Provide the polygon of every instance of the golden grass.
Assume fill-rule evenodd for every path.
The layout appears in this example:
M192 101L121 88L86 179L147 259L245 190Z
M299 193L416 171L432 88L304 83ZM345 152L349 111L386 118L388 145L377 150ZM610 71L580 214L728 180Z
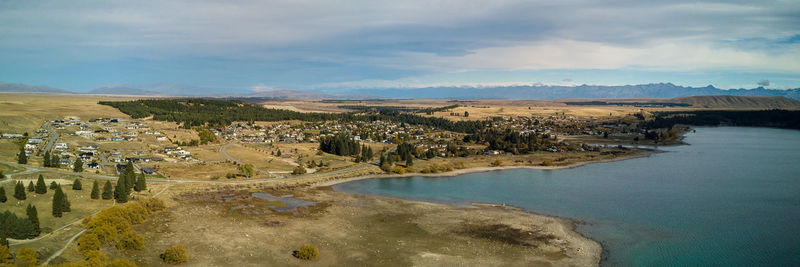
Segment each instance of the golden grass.
M0 108L3 112L0 115L0 131L16 133L28 132L32 133L43 124L44 121L71 117L79 118L85 120L100 117L106 117L129 118L128 116L111 107L97 104L98 101L108 101L131 100L131 97L108 96L65 95L26 94L8 93L0 93Z

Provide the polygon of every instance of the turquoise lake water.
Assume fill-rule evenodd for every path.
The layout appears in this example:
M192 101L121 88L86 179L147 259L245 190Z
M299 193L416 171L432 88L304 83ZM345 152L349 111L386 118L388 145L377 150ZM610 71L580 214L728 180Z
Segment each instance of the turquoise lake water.
M533 212L575 219L587 223L578 226L577 231L604 244L604 266L800 266L800 131L765 128L727 127L699 128L685 137L686 145L660 148L667 152L630 160L592 164L572 169L548 170L517 169L468 174L453 177L423 178L368 179L336 185L335 189L344 192L388 196L409 199L461 204L472 202L505 203Z

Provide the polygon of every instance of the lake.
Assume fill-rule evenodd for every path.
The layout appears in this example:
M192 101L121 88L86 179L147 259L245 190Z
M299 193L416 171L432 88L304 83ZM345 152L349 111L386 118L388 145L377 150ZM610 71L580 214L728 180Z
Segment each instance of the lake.
M426 178L421 177L361 180L335 185L334 189L349 193L368 194L455 204L467 204L471 202L504 203L542 214L571 218L585 223L578 226L577 231L604 244L604 266L713 266L800 266L800 142L800 131L768 128L726 127L704 127L686 135L684 141L690 145L661 147L665 152L646 157L614 162L591 164L576 168L557 170L516 169L468 174L451 177Z

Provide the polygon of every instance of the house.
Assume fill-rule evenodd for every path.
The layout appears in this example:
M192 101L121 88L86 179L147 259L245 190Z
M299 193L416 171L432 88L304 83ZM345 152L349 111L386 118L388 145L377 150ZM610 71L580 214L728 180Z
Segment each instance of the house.
M167 139L167 137L165 136L157 136L156 139L158 141L166 141Z
M65 143L56 143L55 145L55 149L60 150L66 150L68 149L68 145Z
M85 160L91 160L94 156L94 152L83 152L78 156Z
M144 167L139 169L141 170L140 171L148 175L151 175L155 173L156 171L156 170L152 168L148 168Z
M95 169L99 169L100 167L99 163L93 162L92 163L88 163L87 166L88 168Z
M127 167L127 165L123 164L116 164L116 169L118 174L124 173Z
M25 136L22 134L16 134L4 133L3 135L2 133L2 138L7 139L19 138L23 138Z

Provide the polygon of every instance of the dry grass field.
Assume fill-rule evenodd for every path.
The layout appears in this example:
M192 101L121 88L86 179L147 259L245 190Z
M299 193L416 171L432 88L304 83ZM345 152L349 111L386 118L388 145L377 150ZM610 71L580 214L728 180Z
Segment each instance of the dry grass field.
M73 222L102 209L112 205L114 201L108 200L92 200L90 196L93 180L91 179L80 179L83 186L82 190L72 190L72 184L77 175L66 175L46 173L41 173L43 176L48 187L47 193L41 195L34 192L26 192L26 200L18 200L13 197L14 187L16 181L21 181L27 186L30 181L35 183L40 173L33 173L24 175L14 176L15 181L2 184L6 192L8 199L7 203L0 203L0 210L8 210L20 216L25 217L25 210L28 204L36 206L40 223L42 229L42 233L48 233L65 225ZM72 211L64 213L63 217L59 218L52 217L52 199L54 191L49 188L50 183L54 181L61 185L63 191L67 196L71 204ZM99 181L101 188L105 181Z
M123 118L128 118L128 116L111 107L97 104L98 101L110 101L129 100L133 98L129 97L86 95L48 95L32 94L0 93L0 108L3 112L0 113L0 132L11 132L15 133L32 132L41 126L44 121L49 120L73 117L85 120L100 117Z
M181 180L215 180L220 179L224 180L227 173L231 173L235 174L239 172L238 167L231 163L222 162L200 163L189 163L177 162L179 163L159 164L160 163L147 164L146 166L154 167L158 172L167 178Z
M107 246L102 249L111 258L129 258L141 266L164 266L158 256L165 248L178 244L186 245L189 256L188 266L256 266L267 265L350 266L379 265L383 266L438 265L444 262L459 265L499 266L540 264L583 266L597 263L600 245L571 231L572 222L523 212L515 209L491 206L478 206L471 208L384 198L344 194L327 189L300 189L288 191L270 191L275 195L292 194L297 198L317 202L313 208L282 212L276 212L262 205L263 201L250 197L247 190L217 188L207 191L207 187L195 188L186 186L168 191L170 207L165 211L152 216L144 224L133 227L146 238L144 251L124 252ZM321 252L316 260L305 262L292 257L292 251L305 244L315 244ZM73 242L62 255L63 259L72 260L79 258L77 247ZM230 197L234 200L226 201L222 198Z

